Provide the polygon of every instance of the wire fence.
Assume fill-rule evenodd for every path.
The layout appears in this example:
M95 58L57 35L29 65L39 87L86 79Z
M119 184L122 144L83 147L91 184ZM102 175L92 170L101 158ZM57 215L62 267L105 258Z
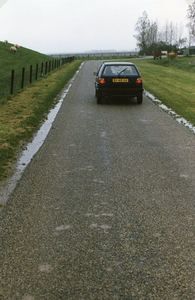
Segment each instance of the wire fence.
M75 58L73 55L72 57L68 57L46 61L35 65L30 65L30 66L26 68L22 68L21 70L12 70L10 76L11 76L10 83L9 85L8 80L6 80L4 84L2 84L0 91L0 101L4 98L8 97L10 95L14 95L26 86L37 80L45 75L46 75L59 68L65 64L72 62Z

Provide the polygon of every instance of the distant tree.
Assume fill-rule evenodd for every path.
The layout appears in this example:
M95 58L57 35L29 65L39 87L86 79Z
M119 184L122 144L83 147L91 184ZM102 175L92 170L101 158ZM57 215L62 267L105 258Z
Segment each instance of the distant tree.
M179 49L184 48L187 44L187 38L183 38L183 35L184 27L181 21L179 25L177 25L177 39L176 43L177 43Z
M169 43L171 44L175 44L177 39L177 29L175 25L174 26L173 22L170 23L169 38Z
M149 46L158 41L158 27L156 22L155 22L151 24L150 25L148 29L147 38L147 46Z
M148 47L147 52L147 53L151 55L153 51L153 50L162 51L169 51L167 52L173 51L177 51L178 49L178 45L176 44L172 44L166 43L162 41L158 41L158 42L152 44Z
M177 44L179 49L186 47L187 43L187 38L181 38L179 39Z
M169 43L169 24L167 20L164 30L164 33L163 40L165 43Z
M159 35L160 36L160 40L162 40L166 43L170 44L174 44L177 43L178 31L178 26L174 24L172 23L174 22L170 22L170 23L167 21L163 29Z
M189 5L187 12L187 17L189 21L187 24L187 25L189 32L189 43L190 45L192 41L195 41L195 1L191 4L193 5Z
M151 55L153 50L157 50L170 51L174 50L175 51L185 46L187 42L187 38L182 38L183 31L183 27L182 23L176 25L172 22L167 21L162 31L158 31L158 26L156 22L150 22L147 13L144 11L142 15L138 20L135 26L135 30L139 33L133 36L137 39L137 45L140 49L139 53L144 54Z
M135 30L139 33L138 34L133 36L137 39L137 45L143 53L145 53L147 49L148 35L149 30L150 26L150 22L147 15L146 11L144 11L141 17L139 17L137 22L135 26Z

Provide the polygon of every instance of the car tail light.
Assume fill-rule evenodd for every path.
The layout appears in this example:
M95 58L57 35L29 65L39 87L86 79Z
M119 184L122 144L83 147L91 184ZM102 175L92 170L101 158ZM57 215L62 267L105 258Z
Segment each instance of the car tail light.
M99 83L102 84L106 83L105 79L103 78L99 78Z
M142 78L137 78L136 83L141 84L142 82Z

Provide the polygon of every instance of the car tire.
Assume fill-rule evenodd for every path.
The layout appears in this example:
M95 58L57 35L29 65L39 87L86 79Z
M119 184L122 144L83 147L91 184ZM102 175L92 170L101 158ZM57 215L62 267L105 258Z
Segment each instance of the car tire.
M142 104L143 99L143 95L142 94L138 96L137 97L137 104Z
M97 104L102 104L102 96L100 92L97 92Z

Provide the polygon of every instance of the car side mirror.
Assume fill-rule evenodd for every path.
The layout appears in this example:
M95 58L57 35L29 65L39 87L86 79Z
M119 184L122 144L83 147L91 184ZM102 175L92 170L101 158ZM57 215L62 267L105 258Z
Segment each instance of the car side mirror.
M97 76L99 74L96 72L94 72L93 75Z

